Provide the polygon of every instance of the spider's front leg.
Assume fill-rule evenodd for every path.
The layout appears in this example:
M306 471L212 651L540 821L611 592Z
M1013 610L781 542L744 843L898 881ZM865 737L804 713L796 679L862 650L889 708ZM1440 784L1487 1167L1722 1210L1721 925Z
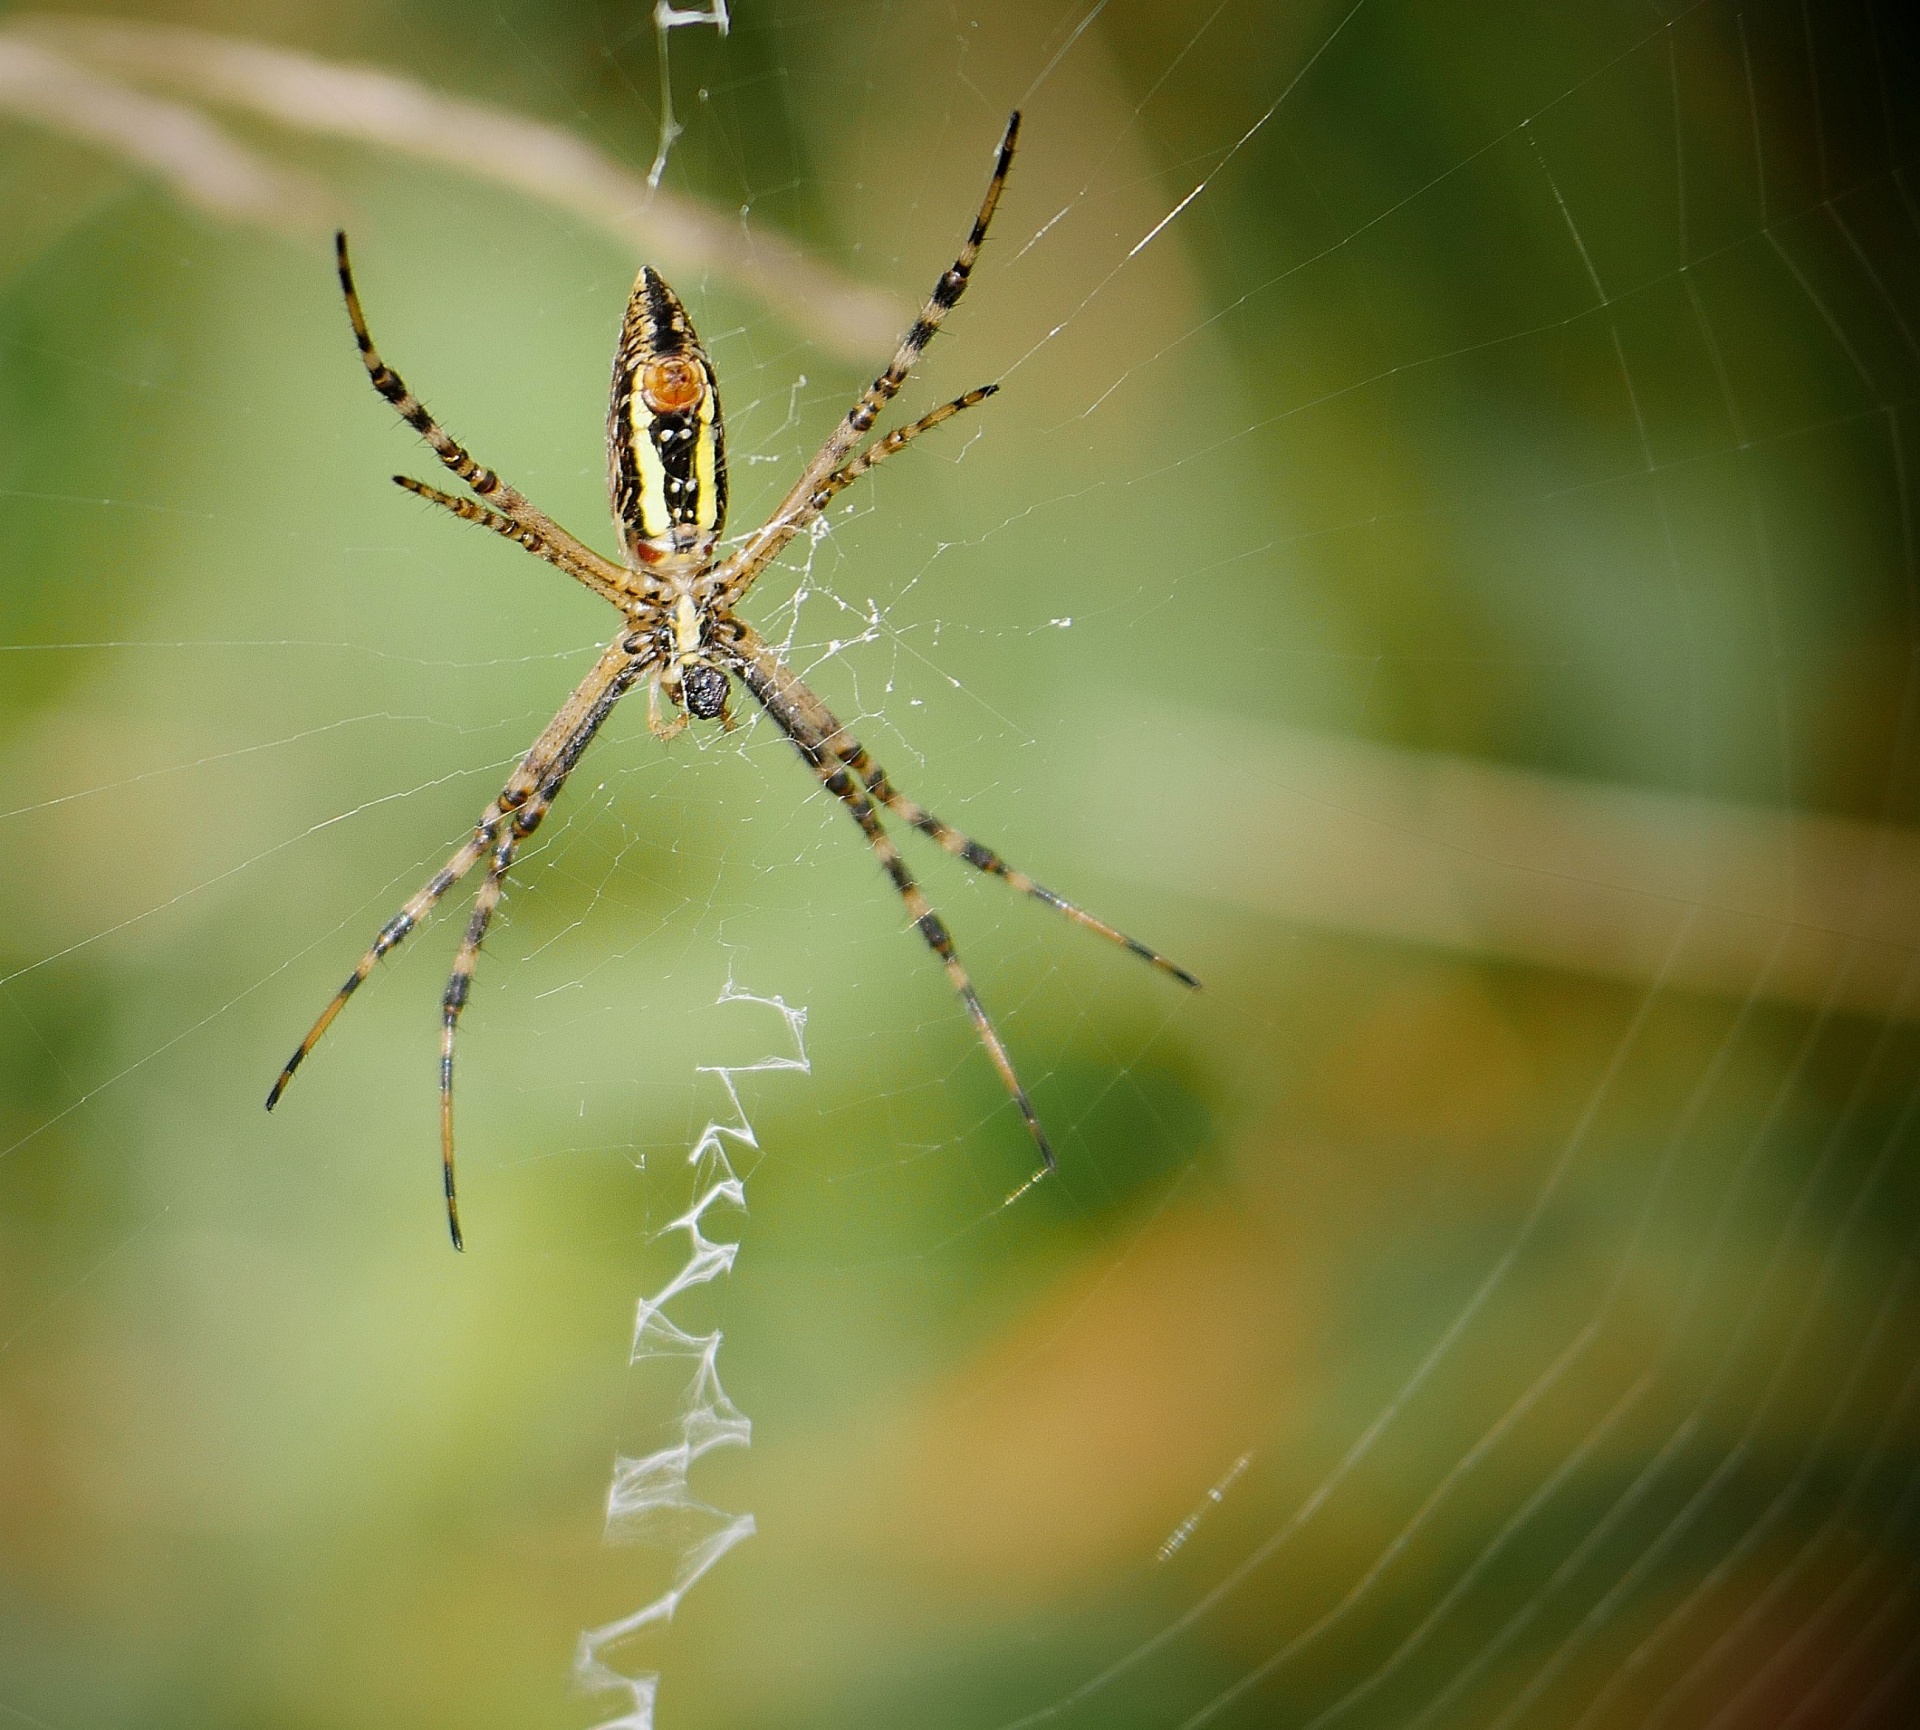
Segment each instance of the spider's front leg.
M942 918L929 902L880 821L872 800L838 753L832 740L842 731L813 695L780 664L770 648L749 628L733 620L730 634L735 654L734 671L785 734L822 783L847 808L906 907L914 928L939 960L984 1049L1021 1116L1044 1165L1041 1175L1057 1168L1056 1156L997 1028L983 1006Z
M497 798L484 814L469 839L427 883L379 931L375 939L284 1066L266 1099L266 1110L272 1111L304 1060L320 1040L356 990L369 977L375 965L425 918L438 901L470 871L491 845L503 805Z
M645 635L625 630L607 648L522 761L499 796L489 804L469 838L384 927L288 1061L267 1096L267 1110L273 1110L298 1068L381 958L400 943L484 856L493 853L443 998L440 1075L443 1178L450 1233L455 1249L463 1248L455 1192L452 1096L454 1039L480 949L504 889L504 881L518 845L535 831L611 710L657 657Z
M440 1126L444 1192L450 1235L456 1250L464 1247L458 1212L454 1167L453 1089L455 1043L459 1018L467 1002L479 953L504 891L506 876L519 845L536 830L565 780L565 770L529 795L499 821L492 859L475 902L443 996L440 1066Z
M876 805L885 807L960 859L1123 948L1192 989L1201 983L1192 973L1010 866L997 852L968 837L897 791L881 768L811 690L783 664L771 646L745 623L729 616L723 632L734 670L827 787L847 807L908 909L915 927L942 963L989 1056L1024 1119L1048 1170L1054 1167L1054 1155L999 1034L983 1008L940 917L929 904L880 821Z

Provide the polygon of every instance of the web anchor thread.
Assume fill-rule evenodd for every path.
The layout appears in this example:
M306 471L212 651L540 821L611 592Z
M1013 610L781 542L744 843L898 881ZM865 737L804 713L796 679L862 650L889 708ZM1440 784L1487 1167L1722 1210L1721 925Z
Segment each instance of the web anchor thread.
M731 1272L739 1243L713 1240L703 1230L707 1211L723 1202L745 1212L745 1181L729 1154L760 1149L739 1094L739 1077L774 1071L811 1072L804 1041L807 1010L741 990L729 978L716 1003L750 1003L773 1009L783 1018L793 1055L772 1055L742 1066L701 1065L695 1073L719 1078L731 1113L726 1121L709 1121L689 1151L698 1196L690 1208L661 1231L687 1233L688 1260L659 1291L638 1303L629 1363L658 1358L689 1360L693 1367L681 1408L679 1441L644 1457L617 1456L607 1503L606 1541L681 1547L671 1586L661 1596L624 1617L581 1634L574 1667L575 1680L584 1692L623 1691L631 1703L619 1716L603 1721L594 1730L652 1730L658 1672L624 1673L607 1662L605 1654L652 1626L668 1622L686 1594L725 1554L757 1530L752 1513L730 1514L695 1497L688 1482L692 1464L718 1447L751 1445L751 1422L726 1395L716 1367L723 1332L691 1334L664 1313L675 1296Z

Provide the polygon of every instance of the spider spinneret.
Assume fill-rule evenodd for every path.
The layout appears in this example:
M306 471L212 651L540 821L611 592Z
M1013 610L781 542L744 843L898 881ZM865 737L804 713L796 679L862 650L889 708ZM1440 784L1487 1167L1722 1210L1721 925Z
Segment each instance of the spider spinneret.
M898 791L871 756L736 610L761 572L851 484L920 435L992 395L998 386L982 386L859 448L966 287L1011 165L1020 119L1015 112L1002 138L991 180L967 240L882 372L854 404L769 518L724 559L718 555L728 498L723 422L714 370L679 299L652 267L642 267L630 297L615 355L607 431L610 500L626 557L618 565L576 538L476 460L443 429L374 348L353 280L344 234L337 237L337 267L350 321L370 381L474 496L458 497L403 475L395 483L462 519L489 528L570 575L620 610L624 624L445 865L387 923L281 1071L266 1101L271 1111L302 1062L374 967L483 859L487 866L441 1003L440 1132L446 1211L453 1245L463 1247L454 1180L453 1087L455 1035L479 954L519 845L534 833L614 706L644 677L649 681L649 727L670 740L694 718L734 725L726 706L732 678L741 682L856 822L959 998L1049 1171L1056 1158L999 1034L980 1002L947 932L879 819L883 809L964 861L1196 988L1194 975L1030 878Z

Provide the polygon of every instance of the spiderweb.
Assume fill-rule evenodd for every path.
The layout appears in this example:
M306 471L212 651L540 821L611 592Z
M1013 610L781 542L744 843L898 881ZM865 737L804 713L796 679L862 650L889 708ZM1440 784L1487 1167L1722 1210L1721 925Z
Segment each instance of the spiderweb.
M1910 25L1874 4L1495 5L666 6L360 6L0 18L0 487L12 530L0 606L0 1516L0 1718L27 1724L792 1726L1873 1726L1911 1723L1920 1696L1915 711L1920 242ZM658 745L626 704L517 868L460 1037L464 1258L446 1249L434 1174L435 1010L459 912L383 963L270 1120L264 1088L365 940L446 855L611 630L600 602L384 485L434 466L364 387L328 275L326 233L346 223L380 345L453 431L563 523L606 547L600 427L612 333L639 257L672 277L720 368L740 533L776 500L954 251L1014 106L1023 150L976 282L901 403L908 416L990 379L1002 392L850 492L744 608L910 794L1204 977L1194 998L926 848L916 856L1063 1156L1040 1185L1019 1122L853 829L765 722Z

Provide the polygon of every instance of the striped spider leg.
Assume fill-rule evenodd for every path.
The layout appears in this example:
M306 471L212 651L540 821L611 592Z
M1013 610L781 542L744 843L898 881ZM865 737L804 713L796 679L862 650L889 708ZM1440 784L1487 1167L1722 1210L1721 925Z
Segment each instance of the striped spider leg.
M993 384L966 393L860 448L968 284L1009 170L1020 122L1012 115L972 231L881 375L863 392L769 519L724 560L718 553L728 497L723 427L715 372L677 296L650 267L639 271L616 348L607 432L610 500L622 539L623 562L608 560L547 517L449 436L374 349L341 237L337 265L351 325L370 381L475 497L463 498L402 475L395 482L438 508L512 540L582 583L622 612L624 625L444 866L387 922L283 1069L267 1099L271 1110L303 1061L378 962L484 859L486 866L442 1001L440 1123L445 1199L452 1242L462 1248L454 1176L453 1087L455 1037L479 954L519 845L535 831L613 708L643 676L649 683L648 726L666 741L697 719L731 727L730 680L739 679L857 823L956 992L1049 1171L1056 1158L997 1030L969 980L945 925L922 892L879 817L882 808L949 852L1195 988L1194 975L1039 884L897 791L877 763L735 609L766 565L846 487L923 434L995 393Z
M381 958L400 943L482 859L492 854L443 996L440 1068L440 1127L444 1191L450 1235L455 1249L464 1248L458 1213L454 1166L453 1103L454 1044L458 1021L468 997L475 965L519 844L534 833L612 708L654 660L650 646L624 631L607 648L480 817L468 839L382 929L281 1071L265 1101L272 1111L298 1068Z
M394 483L466 519L494 530L566 572L594 592L621 607L657 601L659 590L639 573L610 562L532 506L525 497L476 460L446 433L375 349L354 282L345 233L336 234L336 269L360 356L374 388L426 442L438 457L483 503L479 505L446 494L406 476L392 476Z
M846 805L905 904L916 929L941 962L982 1043L1025 1122L1048 1171L1056 1168L1055 1154L995 1026L979 1000L943 920L927 900L873 808L877 802L956 856L1141 958L1194 990L1201 982L1191 973L1007 864L996 852L957 830L893 788L885 772L809 688L781 662L773 647L737 619L727 634L734 671L811 766L825 787Z
M980 387L879 440L864 453L848 461L881 412L897 394L950 311L964 294L1010 170L1022 118L1015 110L1002 137L989 183L966 242L901 340L889 365L856 401L765 524L749 536L741 548L712 574L717 601L729 610L743 598L757 576L799 532L816 519L840 490L927 430L996 393L998 384Z

